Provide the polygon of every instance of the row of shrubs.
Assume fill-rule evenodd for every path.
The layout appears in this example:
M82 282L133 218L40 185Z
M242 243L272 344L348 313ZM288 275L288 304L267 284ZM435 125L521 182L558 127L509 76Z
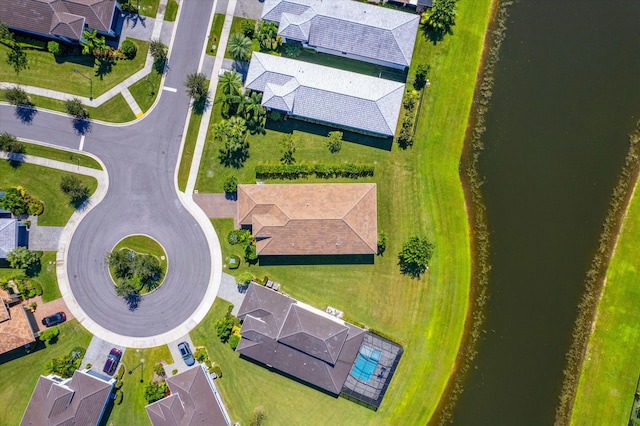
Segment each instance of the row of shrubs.
M305 178L314 175L319 178L331 178L340 177L357 179L355 178L370 177L374 175L374 166L353 163L335 164L329 164L318 163L314 164L281 164L259 165L255 167L256 178L263 179L292 179Z
M208 355L206 348L197 348L194 354L195 359L199 362L205 364L208 368L208 373L215 373L218 378L222 377L222 372L220 366L212 363Z

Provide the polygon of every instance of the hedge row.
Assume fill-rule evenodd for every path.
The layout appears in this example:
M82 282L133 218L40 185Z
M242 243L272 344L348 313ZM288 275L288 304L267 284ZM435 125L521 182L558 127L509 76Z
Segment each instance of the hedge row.
M295 179L308 177L314 175L319 178L331 178L335 177L354 178L369 177L374 175L374 166L350 163L338 164L325 164L319 163L317 164L282 164L260 165L255 167L256 178L263 179Z

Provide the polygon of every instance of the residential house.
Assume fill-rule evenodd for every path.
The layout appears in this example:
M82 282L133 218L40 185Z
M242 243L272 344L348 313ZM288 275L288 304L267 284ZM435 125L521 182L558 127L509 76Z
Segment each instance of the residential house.
M256 240L256 251L259 256L270 255L352 255L356 254L373 255L377 252L377 222L376 183L363 183L361 184L280 184L238 185L237 222L239 226L250 228Z
M315 122L337 126L351 130L384 137L391 137L395 135L404 91L404 84L388 80L263 53L254 51L244 85L249 89L263 93L262 104L265 108L283 111L290 115Z
M87 369L85 370L76 370L71 378L64 379L54 375L40 376L20 424L22 426L41 426L45 425L52 426L72 425L79 426L93 426L99 424L107 406L116 380Z
M291 40L299 41L307 48L312 48L318 51L399 69L406 69L411 63L420 16L413 14L354 1L338 0L265 0L261 19L278 23L278 33L284 41Z
M84 30L94 30L103 35L114 35L117 4L116 0L0 0L0 21L6 24L9 28L67 42L77 42L82 39Z
M201 364L186 371L166 379L171 395L146 406L146 410L153 426L182 426L195 425L224 426L231 425L231 421L215 385L207 371L206 366Z
M20 303L22 301L20 297L5 290L0 287L0 354L5 353L18 348L29 346L35 342L38 331L38 326L32 313Z

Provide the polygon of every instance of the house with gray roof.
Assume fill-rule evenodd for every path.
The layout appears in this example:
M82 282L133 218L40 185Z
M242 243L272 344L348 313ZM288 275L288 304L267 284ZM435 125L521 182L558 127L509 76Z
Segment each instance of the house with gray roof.
M6 259L9 252L20 246L28 247L28 232L26 226L19 221L11 218L0 218L0 259Z
M166 381L171 394L166 397L146 406L148 416L154 426L185 426L194 425L227 426L232 424L229 416L215 385L203 364L198 364L197 366L179 374L169 377Z
M283 111L292 116L312 121L373 135L387 137L395 135L404 91L404 84L392 81L258 52L253 52L245 84L246 88L263 93L262 104L265 108Z
M6 24L11 29L27 32L42 36L67 42L77 42L82 39L84 30L94 30L103 35L114 35L114 18L118 18L115 12L117 5L116 0L0 0L0 21Z
M104 376L89 369L84 370L76 370L71 378L64 379L54 375L40 376L20 424L22 426L60 426L64 425L91 426L99 424L107 406L116 379Z
M301 42L305 47L314 49L320 52L337 55L399 69L406 69L411 62L420 16L413 14L354 1L340 0L327 1L317 0L265 0L262 16L263 20L279 23L278 34L285 40L293 40Z

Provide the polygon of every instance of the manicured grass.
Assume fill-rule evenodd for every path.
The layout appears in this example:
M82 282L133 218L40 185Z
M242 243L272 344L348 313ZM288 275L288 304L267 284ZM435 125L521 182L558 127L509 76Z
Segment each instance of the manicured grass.
M202 114L196 114L192 113L190 119L183 149L182 156L178 172L178 187L180 191L184 191L188 180L189 174L197 139L198 133L202 118Z
M237 16L234 16L233 19L229 34L230 35L237 33L243 33L241 26L243 21L246 20L251 22L255 24L255 20L250 19ZM252 51L260 51L260 46L258 41L252 38ZM228 59L232 59L229 53L229 46L227 43L227 49L226 49L224 57Z
M73 153L52 147L29 143L23 141L21 142L25 147L25 154L40 157L56 160L62 162L100 170L102 170L102 168L96 160L86 155Z
M39 272L32 277L29 277L29 280L39 282L43 289L42 299L45 303L59 298L61 295L57 282L55 264L50 264L50 262L55 262L57 252L51 251L44 253L40 260L41 264L41 268ZM16 276L24 275L24 269L14 269L7 267L0 267L0 279L9 279Z
M606 276L606 284L598 307L595 328L589 340L587 351L583 364L570 424L581 425L601 425L604 418L608 424L627 424L635 394L636 386L640 369L640 359L634 349L640 339L640 287L638 283L640 276L638 260L638 237L640 233L640 192L636 190L626 216L615 253L609 265Z
M26 408L40 374L44 374L43 368L46 362L50 359L68 354L74 347L79 346L86 348L91 340L92 335L87 331L74 319L58 326L60 330L60 334L56 343L47 346L43 343L38 344L41 349L27 355L21 350L0 355L0 377L2 377L2 386L0 386L0 425L18 425ZM25 354L15 359L16 353Z
M139 13L144 16L155 18L157 14L157 11L160 0L139 0ZM130 3L134 4L134 0L130 0ZM137 5L137 0L135 0L135 4Z
M124 425L152 425L144 408L147 404L144 395L145 386L152 380L153 372L153 368L158 362L163 361L167 363L174 363L167 345L157 347L148 349L136 349L130 348L125 351L122 361L122 363L127 371L123 377L123 400L121 405L114 405L111 410L106 413L101 424L108 425L112 423L117 426ZM134 369L133 373L129 376L128 371ZM144 360L143 366L138 366L143 360ZM139 382L142 378L143 382Z
M59 188L61 177L70 173L25 163L17 163L14 168L10 162L3 160L0 164L0 188L6 188L21 185L31 194L44 202L45 208L43 214L39 216L38 221L39 225L50 226L65 226L75 209L70 205L67 197ZM94 192L97 186L97 182L93 177L77 175L89 190L90 195Z
M214 56L217 54L217 48L222 30L225 18L225 14L215 14L210 31L206 53L209 55ZM213 46L217 46L214 49Z
M149 237L142 235L133 235L125 238L116 244L113 251L117 251L125 248L133 251L137 253L148 254L157 257L164 271L166 271L168 261L167 258L166 253L161 245L155 240Z
M168 0L164 16L164 20L172 22L176 20L176 18L178 10L178 3L174 0Z
M29 63L29 69L21 71L18 76L9 65L0 67L0 81L15 83L39 87L63 92L85 97L89 97L91 93L90 82L82 74L92 79L93 85L92 95L96 98L108 90L143 68L147 54L149 43L145 41L130 39L137 46L137 56L132 60L119 60L115 62L110 72L102 72L98 63L93 57L85 55L77 56L66 56L56 59L53 54L46 51L36 50L27 50L27 56ZM5 58L10 49L5 45L0 43L0 56ZM74 69L78 69L78 73L74 73ZM38 105L37 101L32 101Z
M147 78L140 80L129 87L129 90L143 112L147 112L154 103L159 91L162 76L154 68Z
M249 158L242 169L223 168L217 159L218 146L209 137L196 187L201 191L221 192L224 179L233 173L242 182L255 183L254 166L262 162L278 162L281 155L279 143L284 133L293 131L299 138L296 162L352 162L376 163L373 181L377 183L378 228L389 235L386 254L375 257L374 264L354 265L249 266L244 263L233 274L247 270L259 277L266 275L281 283L284 291L303 301L320 308L330 305L344 311L346 315L406 342L405 353L380 409L375 413L343 399L336 400L249 362L235 359L235 354L225 355L226 347L217 349L214 341L212 359L221 364L223 372L231 368L231 378L221 380L221 391L236 420L247 420L256 406L264 406L272 421L299 424L329 423L348 424L425 424L430 420L455 365L468 307L471 270L469 230L459 174L459 164L479 63L485 29L489 18L490 0L460 4L455 33L435 46L419 35L409 76L413 77L419 63L429 64L431 85L426 93L413 148L402 151L394 144L391 150L369 147L364 137L357 143L345 141L339 154L330 154L326 147L326 127L319 135L308 132L319 127L299 124L297 133L292 119L269 129L264 136L250 136ZM396 257L403 243L412 235L425 236L436 245L428 274L418 281L400 275ZM232 221L214 221L225 257L241 249L227 244L226 239ZM215 340L211 326L203 325L211 339ZM289 181L300 183L314 180Z

